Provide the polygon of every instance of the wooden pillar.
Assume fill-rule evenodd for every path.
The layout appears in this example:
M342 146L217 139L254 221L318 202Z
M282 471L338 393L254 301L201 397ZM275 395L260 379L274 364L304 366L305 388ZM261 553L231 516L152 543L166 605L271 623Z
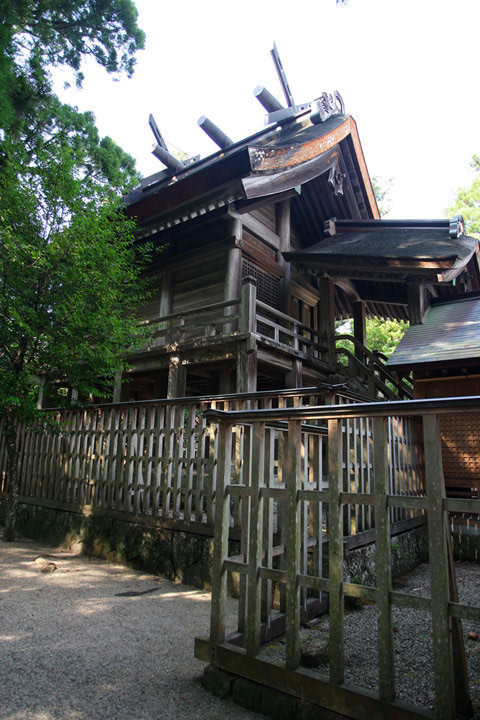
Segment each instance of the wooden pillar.
M182 364L180 356L176 355L171 355L169 363L168 379L167 398L173 398L184 397L186 390L186 365Z
M218 390L219 394L226 394L235 393L236 387L233 375L233 368L229 366L219 370L219 383Z
M342 684L344 680L344 596L343 588L344 566L343 531L343 507L341 497L343 486L343 472L342 461L343 455L342 440L342 425L339 419L328 419L328 443L327 447L328 455L329 511L328 521L329 525L328 535L329 543L329 605L330 627L329 652L329 667L330 683L335 684Z
M113 397L113 402L121 402L122 382L122 371L117 371L115 374L114 384ZM73 396L72 399L73 401Z
M173 299L172 276L171 272L169 270L163 274L161 286L159 309L159 316L162 317L169 315L172 311Z
M292 361L292 369L286 374L285 379L285 384L287 388L298 388L303 387L303 364L301 359L294 358Z
M383 417L374 417L373 422L373 442L375 513L376 535L377 613L378 635L379 679L379 691L380 699L386 702L391 702L395 696L393 626L391 600L392 583L391 552L390 509L388 505L388 497L390 491L388 433L388 426L387 419Z
M288 434L286 479L287 513L286 574L286 667L290 669L296 669L300 662L301 649L300 638L300 587L298 583L298 576L300 572L301 522L301 504L298 497L298 491L302 486L302 462L301 421L289 420L288 425Z
M227 259L224 294L225 301L240 297L241 287L241 251L240 244L242 239L243 227L242 221L238 218L230 219L228 236L229 244Z
M363 346L366 347L366 328L365 307L363 302L359 301L355 301L353 304L353 331L355 339ZM361 349L355 346L355 355L364 361L364 355Z
M330 277L325 276L320 278L319 283L319 292L320 298L318 306L319 340L321 346L325 348L325 358L332 370L336 368L335 337L335 314L334 291L334 283Z
M216 494L214 528L211 611L210 630L210 642L215 644L224 642L226 630L227 588L227 573L224 567L225 561L228 557L229 532L230 520L230 496L225 491L225 486L231 482L231 459L232 437L232 426L221 423L219 427L218 458L216 484Z
M242 288L240 314L240 324L239 328L241 334L254 333L256 329L256 290L257 284L255 278L248 276L242 280Z
M256 280L252 277L248 276L243 280L240 310L240 316L239 327L241 335L246 335L245 339L240 342L237 355L237 392L255 392L257 381L257 348L256 339L254 334L256 329Z
M228 248L226 266L224 292L224 298L226 302L240 297L241 289L241 268L242 254L240 244L242 238L243 226L240 218L232 218L229 224L229 243L231 243ZM230 315L235 314L236 310L235 306L230 306L225 309L225 315ZM228 333L232 332L236 329L231 322L225 326L225 332Z
M238 350L237 363L237 378L236 393L249 392L256 392L257 386L257 357L256 342L252 348L252 344L245 341Z
M422 324L425 311L425 290L423 284L412 283L408 283L407 287L408 310L410 325Z
M284 268L284 274L280 282L280 304L282 312L289 313L289 304L290 282L291 274L290 263L284 259L282 253L290 250L290 200L288 199L276 204L275 208L276 214L276 230L280 239L279 256L279 262Z

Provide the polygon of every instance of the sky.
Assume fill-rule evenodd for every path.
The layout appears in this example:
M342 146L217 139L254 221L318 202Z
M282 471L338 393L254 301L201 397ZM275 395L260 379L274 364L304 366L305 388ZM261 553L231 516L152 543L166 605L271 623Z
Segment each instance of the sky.
M151 152L155 143L147 121L152 112L171 152L207 156L218 149L197 125L197 119L205 114L235 142L263 128L265 111L252 94L257 85L265 85L283 104L284 98L269 51L275 41L296 103L308 102L325 92L340 91L347 111L356 121L369 173L382 179L381 184L392 178L389 218L443 218L459 187L471 184L474 174L469 164L473 154L480 154L480 106L478 30L480 26L480 0L349 0L344 6L332 0L244 0L235 3L230 0L136 0L140 25L147 34L145 50L138 53L134 77L116 80L92 62L84 63L85 82L82 90L62 88L69 74L55 73L55 85L63 100L95 114L101 135L108 135L136 159L139 171L146 176L164 168Z

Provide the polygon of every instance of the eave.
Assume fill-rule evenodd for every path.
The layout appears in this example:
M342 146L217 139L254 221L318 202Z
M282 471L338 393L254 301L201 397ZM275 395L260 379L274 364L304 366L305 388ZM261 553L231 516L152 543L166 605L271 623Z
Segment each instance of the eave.
M276 196L307 184L334 170L345 175L345 196L340 203L323 198L327 205L324 213L336 212L340 209L352 215L367 218L378 218L378 211L354 120L350 116L336 115L319 125L312 124L308 117L302 117L281 126L271 127L203 160L193 163L173 176L164 172L147 179L125 198L127 215L138 218L140 226L150 226L158 222L176 224L218 206L218 200L223 203L269 198L274 202ZM333 189L329 188L328 195L333 197Z

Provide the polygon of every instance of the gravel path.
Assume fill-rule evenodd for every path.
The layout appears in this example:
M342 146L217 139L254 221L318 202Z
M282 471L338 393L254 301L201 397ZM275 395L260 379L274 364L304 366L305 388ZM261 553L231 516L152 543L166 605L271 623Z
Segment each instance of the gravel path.
M24 540L10 544L0 542L0 720L161 720L192 718L199 720L245 720L263 717L226 701L215 698L200 685L199 680L205 665L193 657L193 637L208 635L210 597L207 593L102 561L90 560Z
M430 613L407 608L393 607L392 614L394 629L395 681L398 699L432 710L434 696L433 669L432 626ZM347 684L378 691L377 620L376 607L370 604L364 604L346 612L344 621L345 643L345 680ZM328 616L324 616L310 629L301 631L303 658L303 664L309 665L313 658L319 674L328 677ZM480 637L480 628L477 623L463 621L462 625L472 701L476 718L480 720L480 641L467 638L467 632L476 632ZM480 606L480 565L476 563L456 563L456 575L460 600L468 605ZM423 564L396 582L396 588L414 594L430 597L430 577L428 564ZM284 663L285 643L280 639L264 649L261 654L273 662Z
M193 657L193 637L208 634L210 594L104 561L90 560L24 540L12 544L0 543L0 720L167 720L175 718L202 720L245 720L264 717L209 694L198 682L205 665ZM431 622L428 612L394 608L397 689L399 698L430 708L433 700ZM345 661L347 682L372 689L377 686L376 613L374 606L363 605L345 615ZM460 599L472 605L480 605L480 565L463 563L456 565ZM480 718L480 640L465 640L475 718ZM302 630L304 651L313 653L323 646L328 636L328 617L324 618L311 630ZM403 578L399 587L423 595L429 595L429 570L425 564ZM283 662L284 645L280 639L262 651L272 662ZM463 623L464 636L469 631L480 631L473 623ZM235 603L231 600L231 627L234 623ZM322 664L317 670L324 674L328 665Z

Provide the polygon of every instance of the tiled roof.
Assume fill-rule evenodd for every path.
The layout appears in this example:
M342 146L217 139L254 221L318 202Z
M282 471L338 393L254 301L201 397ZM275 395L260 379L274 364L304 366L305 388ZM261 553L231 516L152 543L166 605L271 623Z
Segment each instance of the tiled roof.
M303 250L298 255L315 257L330 256L342 256L378 259L383 258L414 260L439 260L469 257L476 246L476 241L472 238L465 236L458 238L450 238L448 229L382 229L365 232L351 232L335 235ZM290 253L291 259L295 261L295 253Z
M387 366L413 366L421 364L429 364L439 361L452 361L480 357L480 297L468 297L440 303L431 307L426 313L423 324L410 326L396 349L387 362Z

